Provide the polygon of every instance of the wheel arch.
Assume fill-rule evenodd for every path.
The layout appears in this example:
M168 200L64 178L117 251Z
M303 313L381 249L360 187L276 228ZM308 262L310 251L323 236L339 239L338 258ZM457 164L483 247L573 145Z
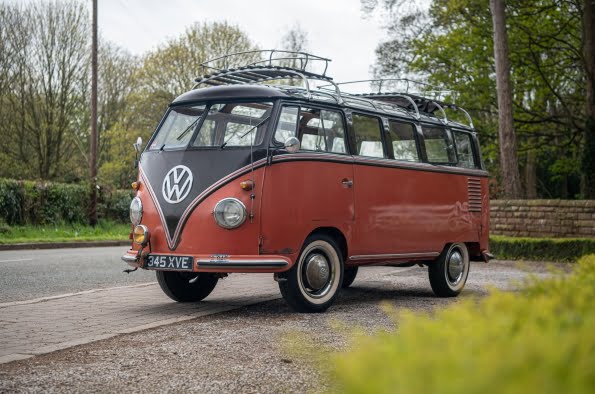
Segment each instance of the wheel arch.
M311 231L305 238L303 243L305 243L305 240L310 237L317 234L323 234L328 236L335 240L339 248L342 255L343 260L346 260L348 255L348 247L347 240L345 236L342 231L335 227L318 227Z

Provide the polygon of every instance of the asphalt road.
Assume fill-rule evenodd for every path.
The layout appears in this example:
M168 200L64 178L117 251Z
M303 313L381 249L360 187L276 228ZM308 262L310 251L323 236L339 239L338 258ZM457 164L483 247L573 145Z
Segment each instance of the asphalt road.
M130 285L155 281L155 273L142 270L129 274L122 272L129 266L121 261L120 257L126 251L125 247L116 247L86 248L7 251L0 251L0 303L25 300L95 289Z

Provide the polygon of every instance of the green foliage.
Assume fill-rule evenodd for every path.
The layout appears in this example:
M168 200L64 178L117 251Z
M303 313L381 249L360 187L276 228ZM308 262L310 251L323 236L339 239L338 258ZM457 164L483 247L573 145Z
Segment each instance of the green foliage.
M20 181L5 179L0 179L0 220L10 225L77 223L86 223L90 191L88 184L76 184L78 185L44 182ZM102 190L99 196L99 217L126 222L128 215L128 209L132 195L129 191L115 191L110 193Z
M581 153L584 149L585 67L580 55L582 50L581 31L581 2L567 2L556 0L543 0L533 1L509 0L506 4L515 128L517 133L519 161L523 174L535 174L536 183L526 183L526 190L536 188L539 195L549 198L564 198L577 196L580 175L592 176L585 166L581 169ZM483 148L484 159L492 175L498 180L499 150L497 132L497 106L495 80L492 21L488 2L484 0L432 0L427 11L419 7L407 8L400 2L385 0L380 3L391 11L388 29L390 39L377 48L377 66L375 71L378 76L410 76L458 91L456 103L469 110L474 120ZM379 2L370 0L361 0L373 8ZM583 152L583 161L588 160Z
M405 311L399 313L392 311L397 331L383 332L370 336L360 335L353 350L332 357L333 372L339 391L347 393L470 393L591 393L595 384L595 291L595 255L590 255L580 260L574 272L569 276L560 275L541 281L532 279L527 288L520 293L494 292L483 300L468 299L443 309L432 316Z
M521 238L498 236L492 236L490 239L490 252L494 254L497 259L526 260L541 261L574 262L586 255L591 254L595 254L595 239L589 238Z
M95 228L88 225L75 223L73 224L39 225L17 226L10 227L0 225L0 244L32 243L55 242L88 241L119 240L126 241L131 230L131 225L109 220L100 220Z

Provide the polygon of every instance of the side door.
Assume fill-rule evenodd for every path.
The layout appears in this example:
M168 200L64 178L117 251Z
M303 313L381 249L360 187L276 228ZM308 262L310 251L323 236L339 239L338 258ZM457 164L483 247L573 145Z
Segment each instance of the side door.
M354 216L353 173L353 161L347 150L345 119L342 111L308 105L287 104L282 106L274 131L272 157L265 171L265 178L262 195L261 254L298 254L306 236L315 229L321 227L333 227L339 229L349 241ZM282 146L289 137L297 137L300 141L300 150L292 154Z

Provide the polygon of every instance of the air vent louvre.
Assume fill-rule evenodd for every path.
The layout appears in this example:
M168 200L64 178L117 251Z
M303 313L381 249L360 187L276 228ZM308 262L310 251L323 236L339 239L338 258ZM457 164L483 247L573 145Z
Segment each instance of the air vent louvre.
M482 187L480 178L468 178L468 206L470 212L482 212Z

